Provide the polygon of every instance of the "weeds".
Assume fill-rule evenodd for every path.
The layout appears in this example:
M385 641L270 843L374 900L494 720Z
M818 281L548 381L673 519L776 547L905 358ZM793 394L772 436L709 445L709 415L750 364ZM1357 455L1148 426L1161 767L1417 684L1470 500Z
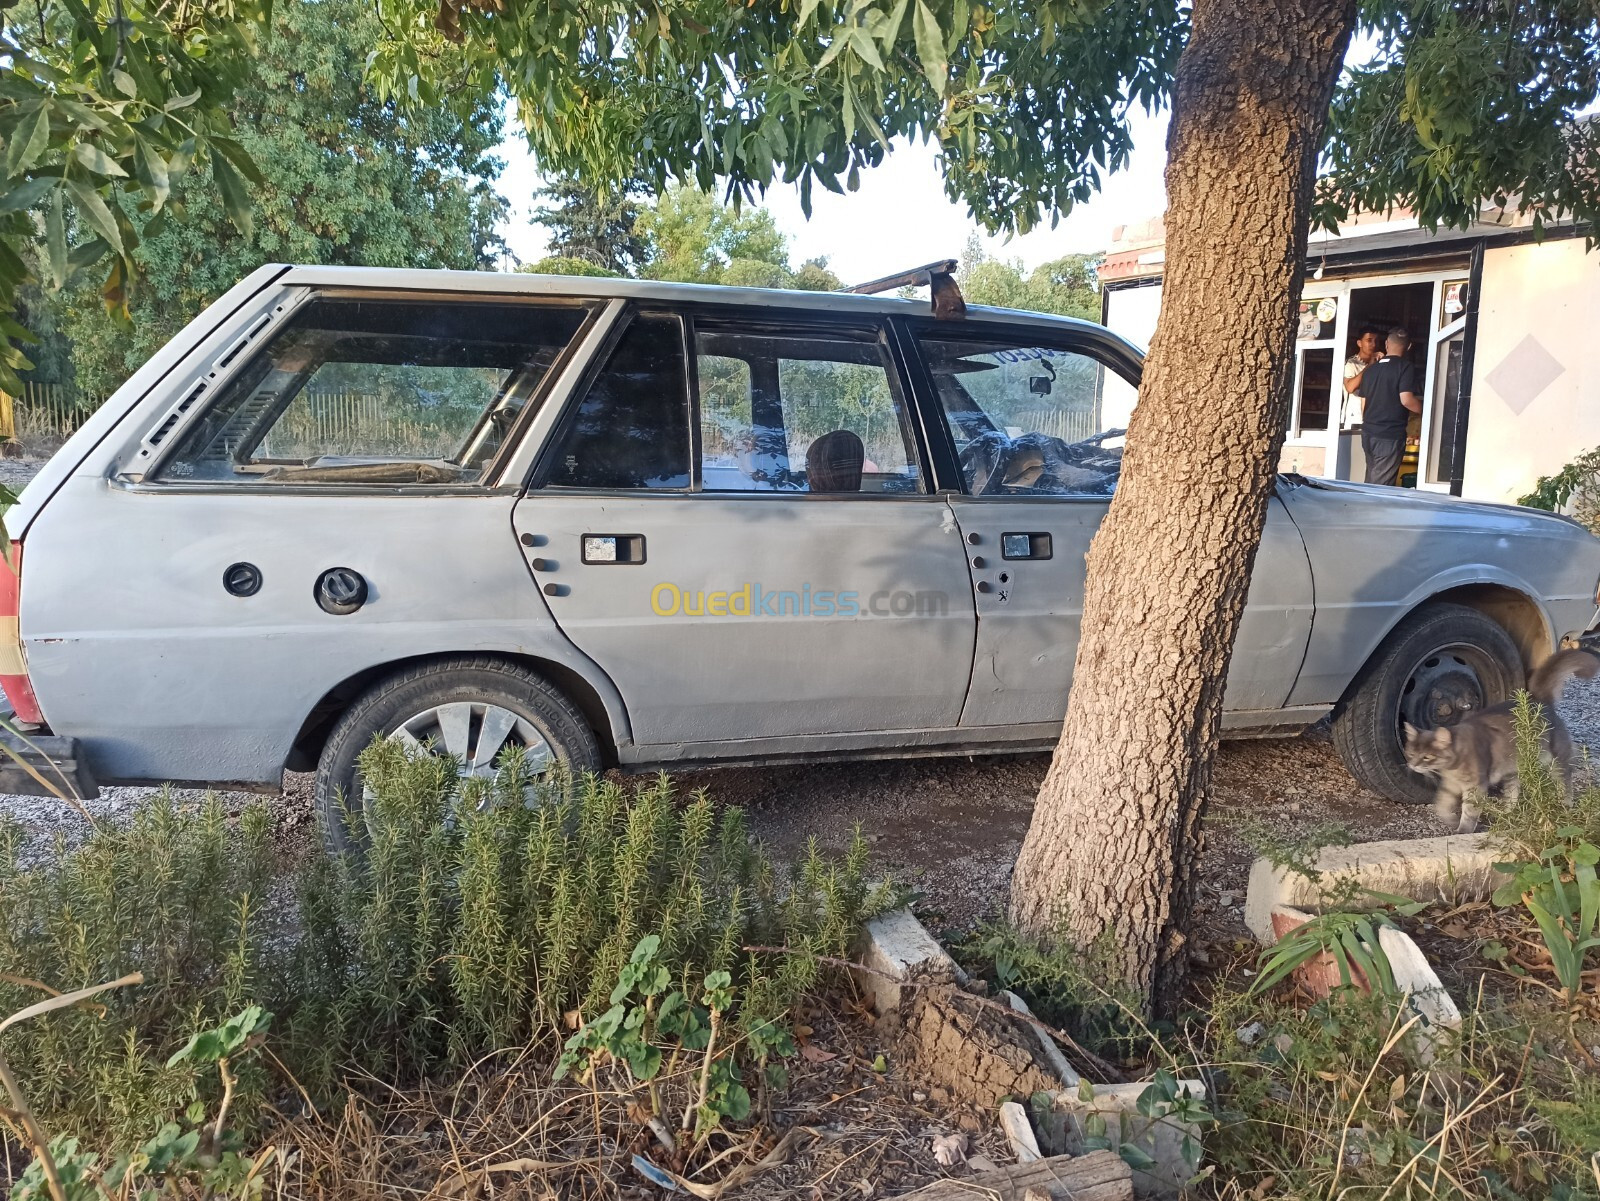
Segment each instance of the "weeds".
M717 813L702 795L680 804L665 777L628 792L597 779L533 781L515 759L493 780L459 781L450 763L377 742L363 758L367 855L339 861L316 852L284 864L274 861L269 810L252 805L233 823L215 800L188 812L163 793L123 825L103 824L75 848L59 842L41 864L22 866L16 829L0 831L0 1002L17 1009L37 981L65 990L143 968L148 983L105 999L103 1009L65 1011L7 1033L3 1044L45 1128L88 1147L138 1147L197 1103L227 1107L230 1125L255 1130L271 1090L290 1080L319 1103L335 1103L352 1075L403 1083L462 1069L486 1055L534 1045L603 1017L629 956L647 934L657 939L651 958L691 1001L724 989L739 1002L716 1006L720 1042L757 1059L782 1053L775 1025L818 976L817 954L841 955L864 917L888 895L868 887L863 839L837 860L812 849L786 876L751 842L737 809ZM253 1005L276 1012L271 1056L221 1064L173 1054L198 1030L217 1030ZM713 1070L703 1103L732 1115L738 1093ZM797 953L754 955L746 945L782 946Z
M126 826L104 824L73 850L58 842L46 860L24 869L17 860L21 834L13 824L0 827L0 1009L10 1012L38 999L40 985L66 993L141 970L145 982L103 998L100 1006L67 1010L6 1032L4 1049L46 1127L62 1133L129 1144L193 1101L200 1087L194 1064L167 1064L167 1056L197 1029L211 1027L243 1008L266 983L263 959L268 944L285 936L288 917L268 902L274 863L268 840L272 820L265 806L251 806L233 823L214 799L198 811L183 811L165 792L143 806ZM250 1079L240 1100L247 1117L259 1099L259 1079Z
M1344 989L1308 1008L1222 988L1211 997L1208 1023L1195 1032L1198 1059L1216 1066L1212 1078L1223 1084L1219 1125L1206 1145L1226 1197L1465 1197L1503 1200L1596 1197L1589 1136L1600 1119L1600 1095L1578 1067L1560 1056L1561 1024L1532 1009L1512 1010L1479 999L1465 1008L1462 1030L1448 1061L1424 1070L1407 1051L1410 1020L1385 997Z
M1113 946L1104 940L1082 952L1065 937L1039 941L1003 924L981 926L967 941L953 950L957 958L978 974L1021 996L1041 1021L1068 1031L1087 1048L1114 1061L1141 1057L1150 1050L1150 1031L1139 1016L1144 1008L1141 999L1118 983Z
M1558 831L1571 827L1577 830L1572 837L1600 845L1600 784L1592 780L1569 795L1560 777L1544 756L1544 741L1549 728L1540 708L1520 693L1514 706L1513 721L1518 756L1518 782L1514 799L1486 805L1491 836L1510 858L1535 861L1543 851L1558 840Z

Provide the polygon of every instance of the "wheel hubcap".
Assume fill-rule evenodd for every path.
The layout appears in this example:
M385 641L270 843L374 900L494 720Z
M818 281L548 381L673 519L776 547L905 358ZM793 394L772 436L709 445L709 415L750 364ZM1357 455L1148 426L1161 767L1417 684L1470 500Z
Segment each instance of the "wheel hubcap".
M1470 713L1480 710L1492 702L1484 680L1496 678L1497 673L1482 651L1469 646L1452 646L1439 649L1423 657L1408 676L1399 701L1399 720L1424 729L1453 725Z
M523 748L523 762L529 775L539 775L550 767L555 758L549 743L532 723L504 706L475 702L453 702L427 709L401 722L387 737L414 752L448 755L454 759L461 779L493 779L497 773L497 762L504 751L512 747Z

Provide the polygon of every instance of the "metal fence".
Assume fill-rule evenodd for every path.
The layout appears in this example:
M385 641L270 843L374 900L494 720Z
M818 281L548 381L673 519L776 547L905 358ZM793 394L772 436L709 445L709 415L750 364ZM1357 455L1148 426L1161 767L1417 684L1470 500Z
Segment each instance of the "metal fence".
M305 445L309 454L326 452L331 448L387 449L395 453L426 445L428 440L415 424L397 416L378 395L347 392L303 393L274 430L277 442ZM0 392L0 438L47 447L65 440L103 403L105 397L82 394L68 385L28 382L16 396Z
M43 442L62 441L74 433L105 399L100 396L87 396L66 385L28 382L16 397L0 391L0 434L9 440Z
M1021 429L1059 438L1068 443L1079 441L1100 432L1100 425L1097 414L1090 410L1073 410L1062 408L1049 408L1013 413L1011 420Z
M421 452L436 440L436 431L400 416L377 395L351 392L307 392L284 414L274 433L274 441L304 448L307 454L324 453L331 449L358 448L371 452L381 449L390 453ZM83 395L70 386L29 382L16 397L0 391L0 436L26 444L60 442L73 434L104 400L102 396ZM1046 408L1011 415L1019 427L1074 442L1100 432L1097 416L1093 411Z

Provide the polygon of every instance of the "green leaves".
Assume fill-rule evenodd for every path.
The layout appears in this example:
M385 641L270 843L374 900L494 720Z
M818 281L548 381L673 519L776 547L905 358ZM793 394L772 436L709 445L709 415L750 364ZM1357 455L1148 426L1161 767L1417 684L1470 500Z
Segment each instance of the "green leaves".
M1585 839L1581 828L1568 826L1555 832L1562 841L1543 850L1537 862L1496 864L1496 868L1513 876L1493 892L1492 903L1505 907L1522 904L1534 920L1549 955L1553 970L1568 1005L1573 1004L1582 992L1587 952L1600 947L1600 877L1595 869L1600 860L1600 848Z
M160 152L145 139L139 136L136 140L135 150L136 177L149 194L153 205L153 211L158 212L163 208L170 194L170 178L167 162Z
M140 213L159 215L169 202L172 178L181 173L180 146L225 137L228 127L225 108L249 58L252 27L270 11L268 0L233 0L224 6L170 6L150 0L120 0L114 8L68 0L40 11L41 35L35 37L28 22L0 24L0 56L8 66L0 80L0 174L0 218L43 206L44 239L36 255L24 255L24 245L38 241L38 219L0 220L0 312L10 312L36 261L56 288L109 253L114 256L101 289L111 307L121 311L139 267L133 256L139 240ZM18 390L18 368L26 365L13 334L0 334L0 389ZM244 188L231 187L232 211L248 213ZM226 151L234 168L248 176L247 156ZM127 195L126 207L110 199L115 189Z
M5 174L8 179L23 174L36 164L47 148L50 134L50 111L47 103L41 103L31 114L24 115L13 130L8 143L5 161Z
M221 154L213 154L211 159L212 171L218 185L225 209L229 218L241 235L247 238L252 236L254 227L251 201L243 180L228 159Z
M1375 992L1391 996L1398 992L1392 970L1380 943L1379 930L1394 923L1386 912L1354 913L1336 911L1316 916L1290 931L1273 946L1263 951L1259 963L1259 975L1248 992L1252 995L1267 991L1279 984L1298 968L1326 953L1338 967L1341 987L1350 987L1363 981Z
M80 142L74 147L73 154L74 159L95 174L110 178L128 178L128 173L99 146L91 142Z
M941 99L945 96L948 84L949 68L944 39L936 18L925 0L916 0L914 15L915 39L918 55L924 74Z
M59 188L52 193L49 206L46 211L46 264L51 284L57 288L63 286L67 277L67 245L65 225L64 204L65 192Z
M80 213L112 250L120 254L124 249L122 235L115 218L99 192L84 181L74 178L66 178L62 183L70 193Z
M194 1034L186 1045L169 1057L166 1066L171 1067L188 1060L198 1064L212 1064L237 1054L260 1039L271 1023L273 1015L260 1007L252 1005L216 1028Z

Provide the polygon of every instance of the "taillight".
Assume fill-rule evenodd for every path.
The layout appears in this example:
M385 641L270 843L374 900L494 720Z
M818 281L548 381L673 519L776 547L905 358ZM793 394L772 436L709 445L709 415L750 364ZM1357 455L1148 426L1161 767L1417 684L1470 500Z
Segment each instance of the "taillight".
M12 542L10 554L0 561L0 684L19 721L30 724L42 724L43 716L29 678L22 648L19 625L20 578L23 548L21 541Z

